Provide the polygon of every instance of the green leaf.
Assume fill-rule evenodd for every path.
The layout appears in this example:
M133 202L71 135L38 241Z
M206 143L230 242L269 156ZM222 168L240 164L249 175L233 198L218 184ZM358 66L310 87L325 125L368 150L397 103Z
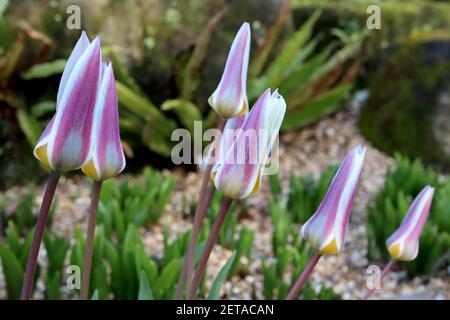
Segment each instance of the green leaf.
M22 283L23 279L23 269L18 259L11 249L4 244L0 244L0 256L3 268L4 275L6 284L6 288L9 299L19 299L21 292Z
M117 56L115 51L113 47L110 51L109 56L110 57L112 66L113 66L115 78L135 92L139 94L143 94L135 80L129 73L128 69L121 63L117 57Z
M53 101L42 101L34 105L30 108L31 112L32 115L37 118L42 116L50 112L54 112L56 108L56 103Z
M51 300L58 300L61 298L61 294L60 289L62 277L60 272L53 273L47 272L45 275L45 280L44 278L45 286L45 295L46 299Z
M194 121L198 121L202 120L202 116L197 106L191 102L187 100L179 99L174 99L172 100L166 100L161 106L161 110L165 111L172 110L176 113L180 120L183 125L192 133L194 132Z
M180 269L180 263L179 259L175 259L168 263L164 268L159 276L155 282L153 286L154 292L156 298L161 297L165 290L169 289L172 286L174 286L177 280Z
M346 97L352 88L352 84L345 84L332 89L317 97L307 105L293 112L287 114L282 125L282 130L291 130L302 127L315 121L322 116L335 111L345 106L342 102L344 97Z
M151 102L145 97L135 92L134 91L118 81L116 81L116 86L118 97L118 102L131 112L139 116L155 127L165 135L170 135L173 129L175 129L175 125L170 119L166 118L162 112Z
M0 82L3 81L8 80L11 76L16 70L19 64L20 60L25 48L24 42L25 38L23 34L19 34L13 43L9 47L4 57L0 60L0 64L2 64L2 68L0 68Z
M25 72L21 74L21 77L26 80L50 77L50 76L62 73L67 62L67 59L61 59L48 62L35 65Z
M166 157L170 156L172 150L170 144L170 136L168 136L163 132L156 127L151 123L146 123L142 131L142 143L146 146L151 150Z
M282 81L282 77L286 69L298 53L302 46L310 39L314 25L320 15L320 11L316 11L301 27L298 31L295 32L288 42L274 61L270 66L267 71L264 75L265 82L265 87L269 87L274 88L278 87Z
M99 294L98 290L95 290L93 294L92 295L91 300L99 300Z
M150 287L150 284L147 275L144 271L141 271L140 278L140 283L139 287L138 300L154 300L153 293Z
M28 114L25 110L19 110L17 113L17 117L19 125L24 133L30 145L34 146L38 140L43 129L39 122L34 118Z
M215 300L219 299L220 291L220 289L223 283L227 277L229 271L230 271L231 267L233 264L236 256L236 252L234 252L219 272L212 285L210 292L208 296L208 300Z
M182 67L180 83L181 91L180 97L186 100L191 100L200 82L201 76L200 72L207 55L209 46L211 42L210 40L218 24L222 19L227 11L226 6L220 10L209 20L207 25L202 30L196 39L196 44L193 51L186 64Z

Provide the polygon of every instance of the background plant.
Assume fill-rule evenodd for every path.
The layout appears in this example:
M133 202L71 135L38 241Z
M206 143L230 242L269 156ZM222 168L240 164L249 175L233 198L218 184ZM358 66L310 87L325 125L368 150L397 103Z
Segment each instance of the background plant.
M251 65L249 96L252 101L266 88L279 88L286 100L287 106L287 112L283 125L283 129L290 130L302 127L329 113L337 110L345 105L344 100L348 97L360 65L360 60L356 58L360 49L365 36L364 32L356 32L352 34L346 34L343 30L337 29L332 30L333 41L327 40L328 44L321 47L322 34L313 35L314 26L321 14L319 10L315 12L285 42L280 44L278 39L283 26L289 16L282 9L275 25L271 28L265 41ZM289 6L288 0L285 6Z

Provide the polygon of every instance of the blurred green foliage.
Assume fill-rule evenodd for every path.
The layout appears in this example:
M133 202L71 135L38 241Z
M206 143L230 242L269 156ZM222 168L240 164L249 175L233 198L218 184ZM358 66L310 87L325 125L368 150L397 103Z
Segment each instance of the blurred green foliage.
M343 30L331 30L335 40L327 44L323 49L319 46L324 34L313 35L314 26L322 13L317 10L284 43L279 44L280 28L288 17L282 11L277 22L268 33L266 39L250 67L249 96L251 100L255 99L267 88L279 88L281 94L285 97L287 105L287 111L283 126L284 131L299 128L312 122L327 114L345 106L345 100L349 95L354 80L359 70L360 61L357 57L365 36L364 32L356 32L350 35L346 34Z
M427 184L436 188L430 214L420 238L419 252L416 259L405 264L409 275L424 274L429 274L442 269L449 265L450 235L450 221L448 214L450 207L450 180L440 181L436 172L426 168L417 160L413 162L396 154L396 169L387 171L384 187L378 192L374 201L369 204L368 209L368 256L370 260L381 259L386 262L389 258L385 242L390 235L399 227L413 200Z
M145 168L137 181L132 181L129 176L125 176L120 181L108 180L103 183L98 212L98 223L104 225L106 236L110 238L115 230L118 239L123 240L127 231L126 229L129 224L133 224L139 227L144 227L158 222L164 210L165 206L169 201L175 186L176 179L173 175L167 174L161 174L151 169Z
M447 112L448 108L445 102L445 97L450 91L450 41L434 39L416 39L412 38L391 48L384 53L370 83L369 90L369 97L361 113L359 124L362 133L378 148L392 155L398 152L413 159L419 158L427 164L431 164L446 172L450 159L446 145Z

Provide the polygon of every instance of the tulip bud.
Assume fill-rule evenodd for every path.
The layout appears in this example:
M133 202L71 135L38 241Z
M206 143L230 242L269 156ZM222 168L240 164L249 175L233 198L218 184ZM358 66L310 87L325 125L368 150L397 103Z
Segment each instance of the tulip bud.
M261 184L262 175L270 153L279 131L286 109L286 105L282 96L276 90L272 95L269 88L267 89L257 101L249 113L242 127L236 135L236 137L230 147L226 152L225 158L212 169L212 178L216 188L222 192L227 196L233 198L244 198L253 195L259 191Z
M102 78L98 89L96 102L94 110L93 126L91 137L91 144L92 148L88 162L82 167L82 171L91 177L95 180L104 180L117 175L125 168L125 159L120 139L119 123L118 116L118 100L116 90L116 85L112 65L110 64L103 67Z
M429 213L434 193L434 188L430 186L426 186L416 198L410 207L406 216L397 230L387 239L386 244L389 252L393 260L402 261L410 261L416 258L419 248L419 238Z
M55 171L63 172L78 169L83 165L89 155L93 113L101 70L101 60L100 39L96 38L91 44L87 45L88 41L86 35L83 33L74 50L67 64L61 80L58 93L56 113L39 139L34 150L35 157Z
M301 231L302 237L309 242L311 246L321 254L336 254L341 251L345 241L345 235L348 222L362 170L366 148L358 146L349 153L344 160L332 181L330 186L322 202L317 210L311 218L302 226Z
M240 115L245 114L248 109L248 104L246 88L247 73L249 58L251 32L249 23L244 23L241 27L234 40L229 53L222 77L218 86L208 100L211 106L222 118L227 119Z

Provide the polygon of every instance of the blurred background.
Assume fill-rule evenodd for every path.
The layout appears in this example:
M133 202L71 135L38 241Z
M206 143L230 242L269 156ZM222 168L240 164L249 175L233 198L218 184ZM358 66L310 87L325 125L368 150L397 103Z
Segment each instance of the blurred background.
M65 62L82 30L86 30L90 38L100 34L105 59L113 62L117 83L122 140L127 158L126 178L111 187L103 206L120 193L116 211L131 211L116 239L125 238L128 223L137 225L149 240L143 246L157 251L155 276L149 271L149 283L158 287L156 298L170 297L171 287L160 287L157 277L184 248L183 241L173 237L189 230L199 177L194 166L174 166L170 159L172 130L181 127L193 131L193 120L203 120L204 128L213 126L218 118L206 102L219 81L234 34L245 20L251 24L252 40L248 81L249 100L253 103L266 87L279 88L287 101L288 108L281 135L281 171L261 195L240 205L221 241L226 253L238 248L242 257L235 265L221 294L229 298L280 298L286 293L291 277L281 284L273 276L300 273L306 250L290 224L302 223L314 212L331 179L334 167L351 147L359 143L370 146L362 187L357 200L348 249L344 255L326 259L318 273L334 273L325 289L313 281L308 298L355 298L364 288L364 269L369 263L386 261L384 241L400 222L412 199L427 182L439 188L418 261L399 268L390 280L385 298L450 298L449 264L450 254L450 184L447 180L450 160L450 1L394 0L376 1L354 0L202 0L112 0L86 1L28 0L16 1L0 0L0 210L0 238L6 243L0 253L3 262L16 254L18 260L8 267L3 264L6 282L23 262L21 245L7 253L9 219L15 223L18 238L27 240L26 230L33 220L42 187L29 186L31 174L34 181L44 181L47 173L32 156L32 148L55 110L55 98ZM69 235L73 225L83 222L85 213L72 207L88 205L86 180L77 175L64 181L58 206L61 215L53 224L53 229ZM65 248L64 255L51 264L43 261L43 270L56 269L42 276L41 294L50 299L71 296L59 288L65 276L61 270L69 254L75 262L78 249L63 238L48 240L48 247ZM133 288L111 288L109 267L96 276L100 297L136 298L142 279L140 271L135 275ZM121 224L108 216L110 209L103 207L106 236ZM156 189L152 199L133 195L143 183L150 190ZM81 29L68 29L70 23L79 8ZM13 280L9 280L8 297L14 298ZM377 13L379 7L379 28L372 28ZM150 200L159 201L157 208L148 209ZM257 205L258 199L270 204L269 209ZM137 208L142 209L146 218L136 218ZM178 248L169 247L172 239ZM106 263L99 257L99 265Z

